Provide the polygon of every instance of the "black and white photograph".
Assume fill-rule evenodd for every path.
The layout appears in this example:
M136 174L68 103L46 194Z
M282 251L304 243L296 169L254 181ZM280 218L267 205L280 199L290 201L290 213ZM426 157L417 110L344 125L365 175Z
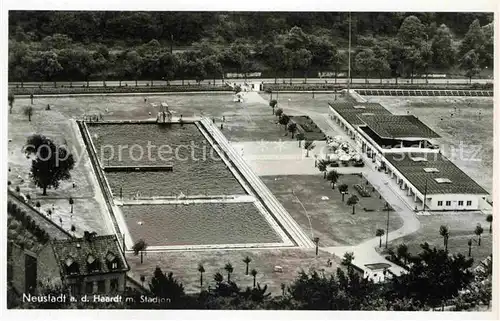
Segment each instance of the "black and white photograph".
M329 6L312 10L279 10L261 3L253 10L173 9L167 4L131 10L111 6L105 10L58 8L18 9L11 3L2 11L5 18L3 105L3 200L6 206L4 244L5 309L12 311L40 309L106 310L111 316L115 310L195 310L201 319L205 310L433 312L435 318L450 318L460 312L491 319L498 313L498 282L493 261L496 218L494 205L494 95L496 7L474 11L456 10L451 4L446 10L336 10Z

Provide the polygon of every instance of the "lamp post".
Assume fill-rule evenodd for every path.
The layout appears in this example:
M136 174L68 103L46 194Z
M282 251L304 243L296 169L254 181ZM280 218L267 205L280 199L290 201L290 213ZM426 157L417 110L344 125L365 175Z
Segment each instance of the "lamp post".
M385 247L387 250L388 246L388 241L389 227L389 223L390 209L389 204L390 203L386 202L387 216L386 233L385 232L386 236L386 242Z

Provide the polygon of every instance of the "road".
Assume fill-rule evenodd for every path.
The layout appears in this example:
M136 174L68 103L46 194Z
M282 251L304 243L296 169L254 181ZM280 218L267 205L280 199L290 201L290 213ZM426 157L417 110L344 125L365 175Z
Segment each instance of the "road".
M468 84L470 80L465 78L461 79L456 79L430 78L426 80L425 78L413 78L413 84ZM166 85L166 81L162 80L138 80L137 85L142 87L147 86L151 86L151 82L155 86ZM366 80L363 78L353 78L351 84L363 84L367 83L374 84L380 84L380 79L374 78L370 78ZM44 87L53 87L55 82L24 82L23 86L29 88L41 86ZM335 78L308 78L306 83L335 83ZM275 83L275 78L249 78L248 83ZM216 79L215 84L222 85L224 81L235 83L242 83L244 79ZM473 79L472 82L480 84L493 83L493 79ZM88 85L91 87L100 87L104 86L104 81L89 81ZM121 86L135 86L135 80L125 80L121 82ZM106 81L106 86L111 87L116 87L120 85L120 81ZM412 80L398 77L397 84L410 84ZM75 87L80 87L88 84L84 81L75 81L71 83ZM396 84L396 78L383 79L383 84ZM61 82L56 82L57 87L64 86L69 88L70 84L69 80ZM290 78L278 78L276 82L290 84ZM293 78L291 83L300 84L304 82L304 78ZM347 84L347 78L337 78L337 84ZM170 81L170 85L182 85L182 80ZM21 86L21 82L9 82L9 87ZM207 79L201 82L203 84L213 84L213 79ZM184 84L195 84L196 80L184 80Z

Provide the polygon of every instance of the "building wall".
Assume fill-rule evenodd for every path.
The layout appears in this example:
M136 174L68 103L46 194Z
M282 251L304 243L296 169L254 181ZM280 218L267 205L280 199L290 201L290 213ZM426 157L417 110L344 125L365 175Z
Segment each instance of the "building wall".
M439 194L435 195L429 195L426 203L428 207L432 210L470 210L479 209L481 206L482 197L484 197L487 195L467 194ZM471 205L467 207L467 201L471 201ZM437 205L440 200L442 203L441 205ZM462 205L459 204L459 201L463 201ZM446 203L450 202L448 206Z
M38 254L38 260L37 264L38 274L38 279L42 284L55 287L61 285L61 275L60 266L56 260L51 244L47 244Z
M11 255L8 259L10 260L11 268L10 282L11 282L13 288L20 294L25 292L25 259L24 250L14 243L10 243L11 245Z
M29 266L27 256L29 256L32 258L31 262L37 262L37 255L30 251L26 250L15 244L11 242L9 246L8 253L8 265L10 265L8 273L8 281L12 286L19 294L26 293L36 290L36 286L37 282L36 278L37 276L37 270L35 266ZM27 289L28 282L27 278L34 281L32 285L32 290Z
M111 273L101 274L86 276L82 279L78 278L67 278L66 283L70 288L74 288L72 291L73 294L109 294L115 292L122 292L125 290L126 282L126 272L120 272L118 273ZM117 280L117 287L115 291L111 291L111 284L112 280ZM99 284L103 284L103 288L99 289Z

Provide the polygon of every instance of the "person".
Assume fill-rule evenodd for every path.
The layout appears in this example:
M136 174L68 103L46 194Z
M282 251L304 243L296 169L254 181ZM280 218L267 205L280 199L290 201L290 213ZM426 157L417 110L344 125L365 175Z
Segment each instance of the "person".
M222 116L222 121L225 122L225 116Z
M220 128L222 131L223 127L223 123L220 124Z

